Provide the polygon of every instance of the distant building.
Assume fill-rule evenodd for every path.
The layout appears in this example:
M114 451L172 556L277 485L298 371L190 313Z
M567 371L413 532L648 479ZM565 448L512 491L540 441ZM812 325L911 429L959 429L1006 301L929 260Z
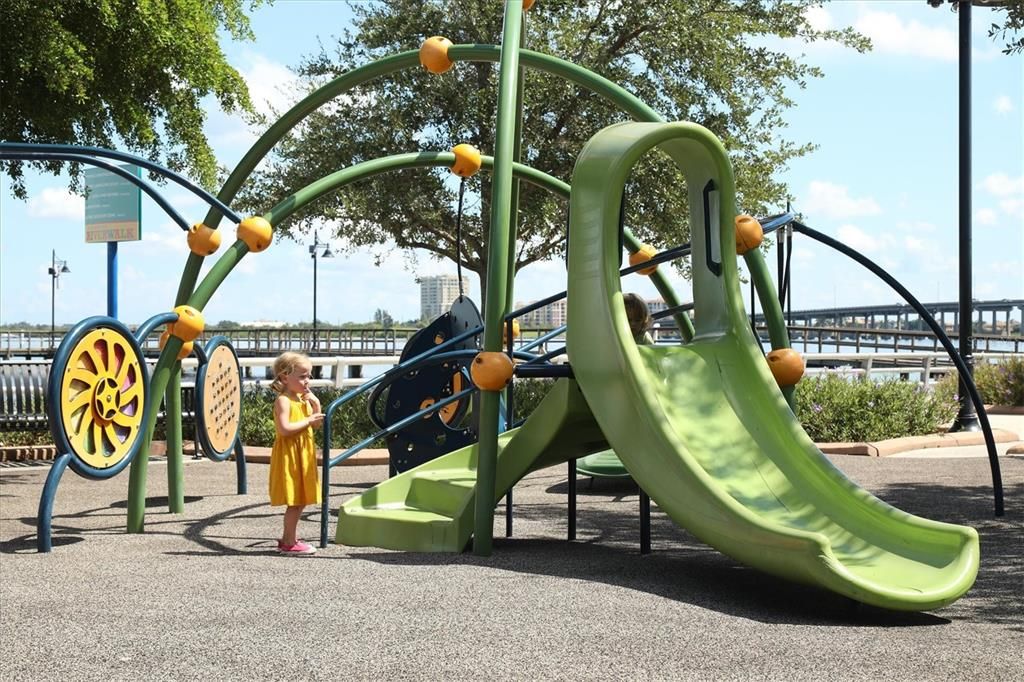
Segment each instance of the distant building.
M239 323L239 326L243 328L283 328L288 326L288 323L280 320L269 320L262 319L258 320L243 322Z
M428 319L433 319L448 311L451 305L459 295L459 281L457 275L436 275L434 276L426 276L419 278L421 298L421 318ZM463 289L468 296L469 293L469 277L462 277Z
M539 328L546 329L558 327L567 323L567 299L562 299L519 317L521 328ZM529 305L529 303L517 303L514 308L518 309Z
M657 299L650 299L645 301L649 311L652 316L659 312L669 308L668 304L663 299L659 298Z

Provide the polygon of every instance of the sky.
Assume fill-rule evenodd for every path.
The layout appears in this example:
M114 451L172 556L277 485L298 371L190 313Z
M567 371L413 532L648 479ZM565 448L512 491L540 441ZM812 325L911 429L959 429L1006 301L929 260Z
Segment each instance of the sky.
M934 10L922 0L843 0L810 11L809 17L819 28L852 26L873 40L874 50L864 55L841 47L778 40L772 46L803 55L826 75L790 92L797 105L786 113L788 140L817 143L818 149L777 174L789 184L805 223L854 247L889 270L921 301L956 300L958 288L957 17L947 6ZM993 11L973 8L973 213L974 297L980 299L1024 298L1024 58L1005 56L986 35ZM51 279L47 272L53 252L69 266L54 296L55 318L59 325L106 312L106 246L84 243L84 200L69 194L64 177L28 173L28 202L11 197L9 178L0 174L0 324L50 322ZM330 46L351 20L347 5L341 1L279 0L252 13L255 42L222 42L229 61L246 79L255 102L267 102L281 113L297 100L291 68L316 49L317 41ZM455 273L455 265L420 254L414 267L396 251L379 266L369 251L318 260L318 318L331 323L371 320L378 308L400 321L419 318L418 275ZM267 251L245 257L204 309L206 320L306 322L312 319L313 265L307 250L311 240L275 242ZM172 306L188 251L183 232L150 200L143 198L143 240L119 246L119 318L132 325ZM898 296L859 265L797 235L793 255L793 309L901 302ZM211 101L206 130L220 163L232 168L262 132L220 112ZM565 289L566 272L562 261L530 265L517 275L515 301L531 301ZM200 222L206 210L198 199L170 184L159 189L189 222ZM657 294L647 279L634 275L623 287L654 299ZM689 300L689 285L675 277L683 300ZM469 294L478 300L480 288L474 278ZM774 273L775 253L767 254Z

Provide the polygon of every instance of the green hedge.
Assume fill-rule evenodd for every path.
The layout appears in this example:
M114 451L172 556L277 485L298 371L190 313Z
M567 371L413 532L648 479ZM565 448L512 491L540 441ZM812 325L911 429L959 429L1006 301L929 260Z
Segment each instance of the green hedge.
M820 442L871 441L902 436L933 433L952 420L956 413L957 375L952 373L936 385L933 391L925 391L916 383L893 381L878 383L847 379L836 375L806 379L798 385L796 393L797 414L811 438ZM981 363L975 369L975 380L985 404L1024 406L1024 357L1011 357L996 363ZM243 442L255 446L271 446L274 439L272 405L275 395L269 389L260 388L243 392L241 430ZM339 448L350 446L377 431L367 415L365 393L336 412L332 423L332 447ZM553 383L547 380L530 379L515 381L516 420L527 417L538 405ZM0 445L37 445L50 443L49 432L5 432L0 435ZM340 388L316 388L315 392L325 407L343 393ZM164 438L164 424L157 424L155 439ZM192 426L187 422L183 427L186 440L191 438ZM318 445L322 443L322 431L317 430ZM383 441L377 441L372 447L384 447Z
M996 363L981 362L974 368L973 377L983 402L990 405L1017 406L1024 407L1024 356L1007 357ZM954 372L943 379L940 385L947 391L956 393L959 373Z
M277 394L266 388L245 391L243 397L240 429L242 441L247 445L271 447L276 434L273 418L273 403ZM368 394L364 393L336 410L332 418L331 448L349 447L379 430L371 421L367 412L367 400ZM334 388L316 388L312 390L325 409L332 402L343 394L347 390ZM315 432L317 445L321 448L323 441L323 430L318 428ZM376 441L369 447L384 447L383 441Z
M957 405L952 392L940 385L933 391L926 391L921 384L901 381L874 382L828 374L822 377L806 378L797 385L796 396L797 415L809 436L817 442L847 442L874 441L898 437L934 433L950 422L957 412Z

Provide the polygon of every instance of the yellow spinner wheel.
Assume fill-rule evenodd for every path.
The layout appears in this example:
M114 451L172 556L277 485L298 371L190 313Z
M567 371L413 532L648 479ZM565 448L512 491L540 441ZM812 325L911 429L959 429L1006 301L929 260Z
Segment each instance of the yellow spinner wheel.
M145 401L145 376L138 347L128 331L102 326L84 330L66 355L59 391L60 422L66 444L70 446L71 454L87 467L101 472L116 466L133 453L133 447L141 434Z

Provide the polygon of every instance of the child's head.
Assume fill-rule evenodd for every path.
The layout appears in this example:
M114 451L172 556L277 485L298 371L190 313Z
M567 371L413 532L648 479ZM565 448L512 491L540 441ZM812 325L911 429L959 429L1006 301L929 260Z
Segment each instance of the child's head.
M624 305L631 333L635 340L641 338L651 325L651 318L646 303L639 295L632 293L628 293L623 296Z
M312 367L310 360L306 355L294 352L285 352L276 358L273 365L274 380L271 384L271 389L278 393L283 393L287 391L298 394L304 393L308 388L308 382Z

